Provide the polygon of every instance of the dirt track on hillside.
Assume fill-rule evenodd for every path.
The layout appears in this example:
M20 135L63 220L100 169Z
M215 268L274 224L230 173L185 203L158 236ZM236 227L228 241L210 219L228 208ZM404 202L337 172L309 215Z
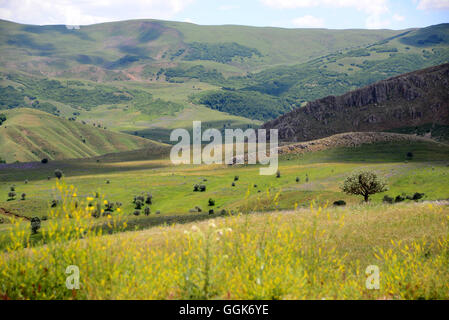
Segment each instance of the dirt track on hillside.
M10 217L22 219L30 221L31 219L25 216L22 216L18 214L13 213L3 208L0 208L0 214L5 215Z

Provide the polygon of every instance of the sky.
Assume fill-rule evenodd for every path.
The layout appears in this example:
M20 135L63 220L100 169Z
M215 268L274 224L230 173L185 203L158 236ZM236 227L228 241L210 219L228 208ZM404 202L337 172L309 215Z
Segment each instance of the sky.
M0 19L22 23L42 25L51 24L84 25L104 22L134 19L156 19L189 22L202 25L218 25L229 24L291 28L318 28L341 29L357 28L380 29L404 29L414 27L422 27L442 23L449 23L449 0L125 0L0 0Z

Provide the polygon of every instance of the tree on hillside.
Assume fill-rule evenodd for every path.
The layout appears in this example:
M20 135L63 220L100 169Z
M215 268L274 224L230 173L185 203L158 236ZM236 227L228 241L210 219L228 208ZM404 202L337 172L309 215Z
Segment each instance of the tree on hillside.
M342 191L348 194L359 195L364 197L365 202L369 202L369 196L378 193L384 192L388 190L387 184L373 172L364 170L356 172L347 177L342 187L341 186Z
M0 125L4 124L2 123L6 121L6 115L4 114L0 114Z

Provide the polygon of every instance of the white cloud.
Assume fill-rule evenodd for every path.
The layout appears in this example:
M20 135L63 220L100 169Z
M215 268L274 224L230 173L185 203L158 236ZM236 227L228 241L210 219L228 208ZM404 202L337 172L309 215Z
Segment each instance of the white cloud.
M366 27L371 28L379 28L388 26L390 21L382 20L382 15L389 13L389 7L388 0L259 0L264 4L271 7L281 9L309 8L314 7L321 7L325 9L330 8L353 8L359 11L361 11L367 14L366 23Z
M117 0L98 0L94 1L84 0L73 1L65 0L34 0L20 1L0 0L0 18L23 23L36 24L57 24L80 25L119 20L152 18L157 19L169 19L181 11L195 0L129 0L125 1Z
M400 22L404 21L405 19L405 17L398 14L394 14L393 17L394 20Z
M420 0L417 8L421 10L449 10L449 1L447 0Z
M305 15L307 16L300 17L293 20L292 22L296 27L305 28L320 28L324 27L324 20L310 15Z
M352 8L372 14L380 14L388 12L388 0L261 0L263 4L276 8L298 8L321 7Z

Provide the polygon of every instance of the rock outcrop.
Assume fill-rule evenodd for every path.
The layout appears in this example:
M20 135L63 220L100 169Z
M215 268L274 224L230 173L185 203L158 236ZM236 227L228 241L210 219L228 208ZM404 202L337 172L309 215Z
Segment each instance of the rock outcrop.
M263 125L264 129L278 129L280 141L306 141L325 137L344 132L357 132L382 131L405 127L413 127L431 123L444 125L449 124L449 63L398 76L378 82L363 88L349 92L341 96L329 96L309 103L305 106L295 110Z

